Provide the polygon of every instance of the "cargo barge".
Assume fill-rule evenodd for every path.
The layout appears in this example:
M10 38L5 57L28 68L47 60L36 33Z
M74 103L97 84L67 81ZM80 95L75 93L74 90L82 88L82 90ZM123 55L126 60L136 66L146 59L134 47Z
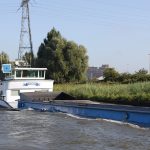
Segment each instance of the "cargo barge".
M4 79L4 80L0 82L0 97L1 95L0 103L0 107L5 108L9 110L13 110L31 109L40 111L57 112L68 113L74 115L89 118L98 118L107 119L125 122L134 124L146 127L150 127L150 107L143 107L129 106L99 103L88 100L77 100L73 97L65 93L61 92L53 92L53 80L45 80L45 75L47 68L34 68L18 67L13 69L13 75ZM2 70L8 69L8 64Z
M27 109L31 108L38 111L59 112L67 113L70 114L86 118L91 118L95 119L99 118L125 122L130 123L144 127L150 127L150 108L146 107L128 106L123 105L109 104L93 102L88 100L81 100L69 99L68 95L64 93L44 93L37 92L33 93L24 93L20 94L21 98L19 101L19 105L18 105L20 109Z

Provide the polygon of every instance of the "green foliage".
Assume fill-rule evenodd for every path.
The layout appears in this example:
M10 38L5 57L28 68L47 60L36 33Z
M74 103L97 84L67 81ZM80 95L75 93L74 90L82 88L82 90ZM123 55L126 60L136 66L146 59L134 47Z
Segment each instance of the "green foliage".
M34 65L34 60L35 62L34 56L32 52L26 52L23 57L23 59L25 62L33 67Z
M149 100L150 95L149 90L150 92L150 82L145 82L143 83L124 84L99 84L95 83L85 84L55 84L54 87L54 91L63 91L68 93L74 96L78 99L89 99L95 101L109 103L124 104L133 105L146 106L150 106L150 98Z
M85 47L81 45L77 45L75 42L69 41L68 41L62 37L60 33L53 28L47 35L47 38L45 38L43 43L40 46L37 55L36 66L39 67L44 67L48 68L47 75L46 73L46 78L51 78L55 80L55 82L61 83L64 82L74 82L83 80L85 77L88 64L88 56L87 56Z
M134 74L141 75L145 75L149 72L143 68L141 69L137 72Z
M0 66L2 69L2 64L10 63L9 62L9 57L6 53L2 51L0 54ZM4 75L0 69L0 79L2 80L4 77Z
M118 76L118 80L116 80L120 83L124 83L124 84L128 83L132 83L131 76L132 78L132 75L128 73L123 73Z
M105 81L112 81L112 82L117 80L118 76L119 78L119 73L113 68L106 68L104 71L104 75Z
M116 82L125 84L132 83L141 82L150 81L150 74L148 74L147 70L146 70L143 68L133 74L127 73L123 73L119 74L114 68L106 68L104 71L104 73L105 81L109 83L110 82L114 82L112 83Z
M2 51L0 54L0 64L10 63L9 62L9 57L6 53Z

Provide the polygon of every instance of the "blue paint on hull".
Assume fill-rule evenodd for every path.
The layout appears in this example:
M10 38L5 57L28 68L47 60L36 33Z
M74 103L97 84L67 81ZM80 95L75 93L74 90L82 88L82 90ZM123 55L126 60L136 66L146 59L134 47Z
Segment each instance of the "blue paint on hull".
M119 121L126 122L138 125L145 127L150 127L150 111L125 110L116 108L116 107L112 108L110 107L106 108L98 107L93 107L93 105L82 106L73 104L68 105L66 104L59 104L51 103L39 102L21 101L19 101L18 106L21 109L27 109L31 108L35 110L42 111L56 112L60 112L72 114L78 116L89 118L96 118L109 119Z

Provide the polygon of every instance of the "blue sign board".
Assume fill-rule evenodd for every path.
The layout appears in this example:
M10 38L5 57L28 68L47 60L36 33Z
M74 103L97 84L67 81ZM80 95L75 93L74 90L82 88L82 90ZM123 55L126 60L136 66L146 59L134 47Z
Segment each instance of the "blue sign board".
M11 73L12 69L11 71L11 64L2 64L2 69L3 73Z

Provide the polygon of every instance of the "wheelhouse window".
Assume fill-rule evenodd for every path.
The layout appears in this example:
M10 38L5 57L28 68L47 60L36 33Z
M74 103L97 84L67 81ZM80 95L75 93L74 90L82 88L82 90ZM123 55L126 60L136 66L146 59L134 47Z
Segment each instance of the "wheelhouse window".
M21 70L17 70L16 73L16 77L21 77Z
M33 69L33 70L29 68L24 69L24 67L21 71L21 69L15 70L15 74L14 72L16 78L19 79L24 79L28 78L37 79L41 79L45 78L45 72L46 68L45 70L39 69Z
M28 70L23 70L22 73L22 77L28 77Z
M36 70L32 71L34 70L30 70L29 73L29 77L38 77L38 71Z
M22 78L23 77L30 77L30 78L34 77L38 77L38 71L36 70L23 70Z
M44 71L39 71L39 77L42 78L44 77Z

